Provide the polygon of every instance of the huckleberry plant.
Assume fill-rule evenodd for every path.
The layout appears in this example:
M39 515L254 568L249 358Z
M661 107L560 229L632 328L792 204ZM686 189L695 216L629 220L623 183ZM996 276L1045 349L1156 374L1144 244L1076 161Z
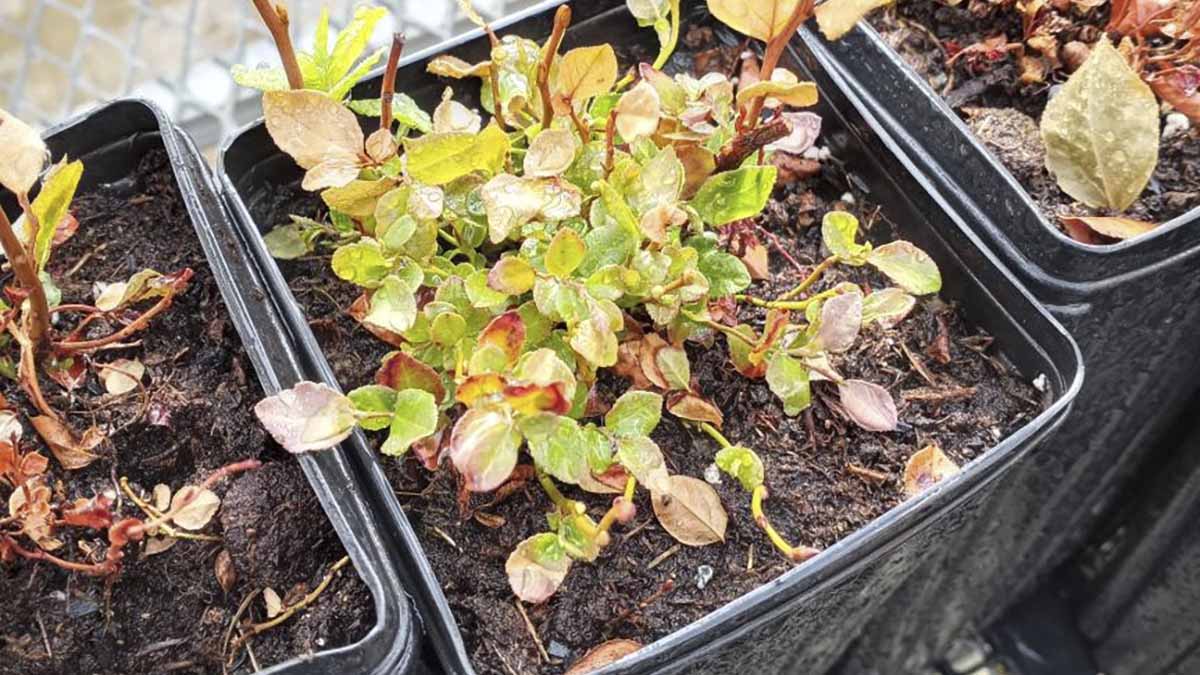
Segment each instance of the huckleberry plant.
M333 274L363 290L347 312L395 350L383 359L374 383L343 395L326 385L305 382L259 403L255 411L273 436L291 452L330 448L356 428L388 432L381 452L398 457L411 449L433 470L447 457L469 491L494 491L517 477L523 449L554 506L546 531L522 541L506 565L515 594L538 603L558 589L573 560L593 561L608 541L611 526L633 519L635 490L648 489L660 524L682 543L696 546L723 541L728 518L717 494L705 481L669 473L663 452L651 438L664 409L719 441L716 464L751 490L755 518L783 553L799 561L815 550L789 546L763 515L764 465L751 449L730 444L719 431L724 417L693 377L684 345L725 334L734 363L745 376L766 379L792 416L808 406L811 380L833 381L852 420L873 431L894 429L897 410L884 388L839 376L833 362L855 342L863 322L895 323L914 306L913 295L937 292L941 280L930 258L906 241L875 247L855 242L857 223L848 213L829 214L824 225L831 256L785 299L769 300L743 295L752 280L745 263L717 235L746 225L763 211L779 178L769 153L812 145L814 114L788 110L817 103L816 87L777 65L790 34L813 12L812 2L776 0L765 16L743 12L741 3L710 0L712 14L766 45L762 80L740 87L720 73L671 75L662 71L679 37L679 1L630 0L635 18L657 30L663 45L655 64L641 64L622 80L615 51L607 44L558 51L572 11L560 6L548 42L491 34L492 58L476 64L443 54L428 64L429 72L453 80L479 78L483 115L446 95L428 116L408 97L392 89L403 39L394 40L378 105L349 100L297 66L304 79L288 88L280 75L259 76L268 133L305 171L301 187L318 192L329 210L328 222L297 218L266 235L267 246L281 260L329 250ZM850 283L808 296L805 292L833 265L874 265L900 287L866 294ZM604 414L592 398L599 373L609 367L634 383ZM762 327L717 320L712 307L740 301L770 308ZM563 496L557 482L618 496L597 522L582 503ZM353 111L381 117L378 129L365 136ZM307 60L326 58L320 34ZM278 27L287 15L271 9L263 17ZM297 60L280 41L284 64Z

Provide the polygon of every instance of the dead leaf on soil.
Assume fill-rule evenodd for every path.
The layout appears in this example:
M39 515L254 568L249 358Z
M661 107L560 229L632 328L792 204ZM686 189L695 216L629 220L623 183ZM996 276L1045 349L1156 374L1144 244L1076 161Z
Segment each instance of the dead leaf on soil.
M565 675L583 675L600 669L642 648L641 644L635 641L626 639L615 639L603 643L591 649L568 670Z
M904 484L905 492L908 497L913 497L930 488L940 481L959 472L959 467L936 445L931 444L911 456L906 464L904 475Z
M724 541L728 517L715 490L706 482L687 476L674 475L667 478L665 491L652 493L652 505L659 522L668 533L679 542L691 546L702 546Z
M220 507L221 501L219 497L210 490L200 488L189 484L177 491L171 501L172 522L186 530L196 531L202 529L209 523Z
M280 614L283 610L283 605L278 593L273 589L268 587L263 590L263 597L268 619L274 618Z
M237 580L237 573L232 561L231 556L227 549L222 549L215 558L214 565L214 573L217 580L222 589L227 593L233 590Z
M30 419L31 424L49 447L55 457L64 468L70 470L82 469L100 458L91 451L105 440L106 436L99 428L93 427L87 430L81 439L76 439L72 430L59 420L48 416L35 416Z
M1139 236L1148 233L1157 227L1157 223L1150 223L1129 218L1116 217L1059 216L1066 230L1073 238L1079 227L1085 227L1103 236L1123 240ZM1097 243L1094 237L1080 240L1084 243Z
M137 388L145 374L145 367L139 360L117 359L110 363L96 365L101 371L101 378L108 393L112 395L121 395Z

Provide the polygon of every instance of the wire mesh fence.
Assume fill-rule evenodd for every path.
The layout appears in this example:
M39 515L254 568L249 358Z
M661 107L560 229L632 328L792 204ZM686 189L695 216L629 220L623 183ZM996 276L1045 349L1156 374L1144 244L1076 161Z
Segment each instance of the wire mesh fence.
M201 147L212 147L225 134L260 114L257 93L236 86L228 74L232 64L278 63L277 53L250 0L0 0L0 106L36 125L46 126L98 101L128 94L145 97L160 105L195 136ZM368 4L388 7L393 15L377 26L371 45L385 47L394 31L403 30L414 50L448 38L469 28L454 0L376 0ZM333 31L347 23L362 0L287 0L293 38L299 47L307 47L322 6L329 7ZM474 0L474 5L485 17L495 18L530 4L531 0Z

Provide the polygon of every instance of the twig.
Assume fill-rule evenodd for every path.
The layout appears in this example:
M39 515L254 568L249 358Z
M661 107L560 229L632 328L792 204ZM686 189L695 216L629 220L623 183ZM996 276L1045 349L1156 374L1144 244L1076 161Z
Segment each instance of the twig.
M615 156L615 145L616 123L619 113L615 107L610 111L605 132L605 155L604 170L606 178L612 171L614 166Z
M53 654L44 623L40 614L40 609L35 612L36 621L39 627L45 649L49 658L53 658Z
M851 474L879 484L885 483L892 478L888 474L854 464L847 464L846 468Z
M180 278L172 284L172 288L149 309L126 326L114 333L102 338L80 341L64 341L53 343L56 349L64 351L84 351L97 349L122 340L145 328L153 317L170 307L175 297L193 276L193 272L189 267L180 272Z
M541 123L543 129L550 128L554 115L554 110L550 96L549 81L549 75L554 59L557 55L564 34L571 20L572 13L570 7L564 4L559 6L554 18L553 30L546 44L543 59L538 69L538 85L543 105L543 112ZM580 140L586 144L588 139L584 137Z
M779 117L759 126L741 132L726 144L717 155L715 173L719 173L736 169L749 157L768 145L789 135L792 131L791 125L785 118Z
M27 332L35 353L41 349L49 329L49 310L44 288L37 274L36 263L26 246L18 238L7 215L0 209L0 245L3 249L21 286L29 293L30 311ZM37 219L29 203L27 195L18 195L18 199L25 213L28 228L35 236L39 228Z
M226 652L232 636L234 628L238 625L239 620L248 608L250 604L262 591L257 589L251 592L243 599L227 627L222 640L222 655ZM229 655L224 661L223 666L223 670L227 672L228 666L232 661L236 653ZM239 638L245 635L239 632Z
M289 88L295 90L304 88L303 76L291 40L288 29L289 25L288 13L285 6L279 4L272 7L269 0L253 0L255 6L274 41L280 56L282 64L288 80Z
M395 81L398 64L407 39L403 33L394 33L381 88L381 106L380 129L390 132L393 119L393 102L395 87Z
M901 343L901 350L921 377L930 385L934 387L938 386L937 381L921 359L908 348L907 344Z
M919 388L907 390L901 393L901 398L906 401L931 402L939 402L973 398L976 393L976 387L952 387L944 389L932 388Z
M529 618L519 597L515 602L516 607L521 615L526 627L536 646L542 661L546 663L550 663L550 658L534 626Z
M614 629L624 623L636 613L640 613L646 608L673 590L675 586L674 579L666 579L657 590L636 606L628 609L624 611L606 624L604 632L609 633Z
M681 549L681 545L677 543L652 560L646 567L647 570L651 570L660 565L668 559L678 553Z
M315 589L298 602L288 607L276 617L268 621L248 626L243 634L236 639L231 646L231 651L235 654L244 642L254 636L276 627L289 619L301 609L306 607L317 599L331 583L337 572L350 562L349 556L344 556L332 566Z

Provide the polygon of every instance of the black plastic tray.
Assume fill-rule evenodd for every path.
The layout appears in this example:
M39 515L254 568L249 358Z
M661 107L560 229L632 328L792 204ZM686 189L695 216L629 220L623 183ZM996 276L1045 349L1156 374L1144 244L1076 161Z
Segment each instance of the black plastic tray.
M919 498L903 504L798 568L602 671L608 673L685 672L824 672L883 601L925 563L952 544L954 534L972 528L999 476L1011 470L1064 416L1082 381L1082 367L1077 347L1063 329L1005 272L935 192L926 188L874 122L862 119L852 93L839 91L823 73L817 76L825 101L820 111L826 116L824 139L852 172L912 240L930 252L942 268L946 296L959 301L970 320L994 334L1013 365L1031 377L1044 373L1053 404L1037 418L967 466L960 475ZM301 174L293 162L275 148L260 122L227 141L221 153L219 175L229 203L274 292L278 293L297 342L310 360L315 376L336 385L329 367L277 267L262 244L260 232L272 224L256 221L256 207L276 186L297 183ZM371 450L356 436L353 441L379 508L393 520L390 534L411 553L406 576L444 667L454 673L473 673L462 639L440 587ZM489 51L478 31L458 43L413 56L399 71L397 88L431 109L446 84L424 73L430 56L444 50L469 60ZM566 35L567 46L625 36L632 40L654 40L652 32L638 30L621 3L607 0L586 4L587 19L578 21ZM506 28L506 32L542 37L549 31L551 1ZM361 84L363 96L379 89L378 79ZM688 2L688 11L696 11L702 3ZM787 64L797 68L795 53Z
M1030 591L1082 544L1104 510L1113 501L1200 382L1200 301L1200 209L1195 209L1137 239L1110 246L1085 245L1070 239L1043 218L1025 190L931 88L866 23L836 42L828 42L805 30L803 40L823 68L859 97L921 171L962 215L971 229L1078 340L1089 374L1072 413L1052 442L1044 445L1026 467L1013 474L1004 492L1009 503L982 543L945 572L960 581L949 587L931 581L923 591L910 590L870 632L849 672L897 673L899 664L937 655L965 624L988 624ZM966 582L966 570L978 572L980 578Z
M303 379L299 360L286 337L285 325L223 206L204 159L186 134L172 125L160 108L144 100L121 98L49 129L45 138L54 158L65 154L86 161L80 190L126 177L145 153L160 146L166 149L193 226L221 292L227 310L264 389L270 395ZM409 601L395 573L395 554L381 536L371 508L353 486L355 481L342 449L337 451L299 457L301 465L363 582L368 586L375 603L376 623L365 638L353 645L302 656L261 672L274 674L339 675L346 673L409 673L418 662L415 647L418 638Z
M1105 518L1105 531L1094 539L1072 567L1081 582L1074 583L1079 629L1093 645L1093 655L1100 669L1111 675L1189 675L1200 672L1200 529L1196 526L1200 513L1200 399L1194 399L1153 458L1122 500L1123 506Z

